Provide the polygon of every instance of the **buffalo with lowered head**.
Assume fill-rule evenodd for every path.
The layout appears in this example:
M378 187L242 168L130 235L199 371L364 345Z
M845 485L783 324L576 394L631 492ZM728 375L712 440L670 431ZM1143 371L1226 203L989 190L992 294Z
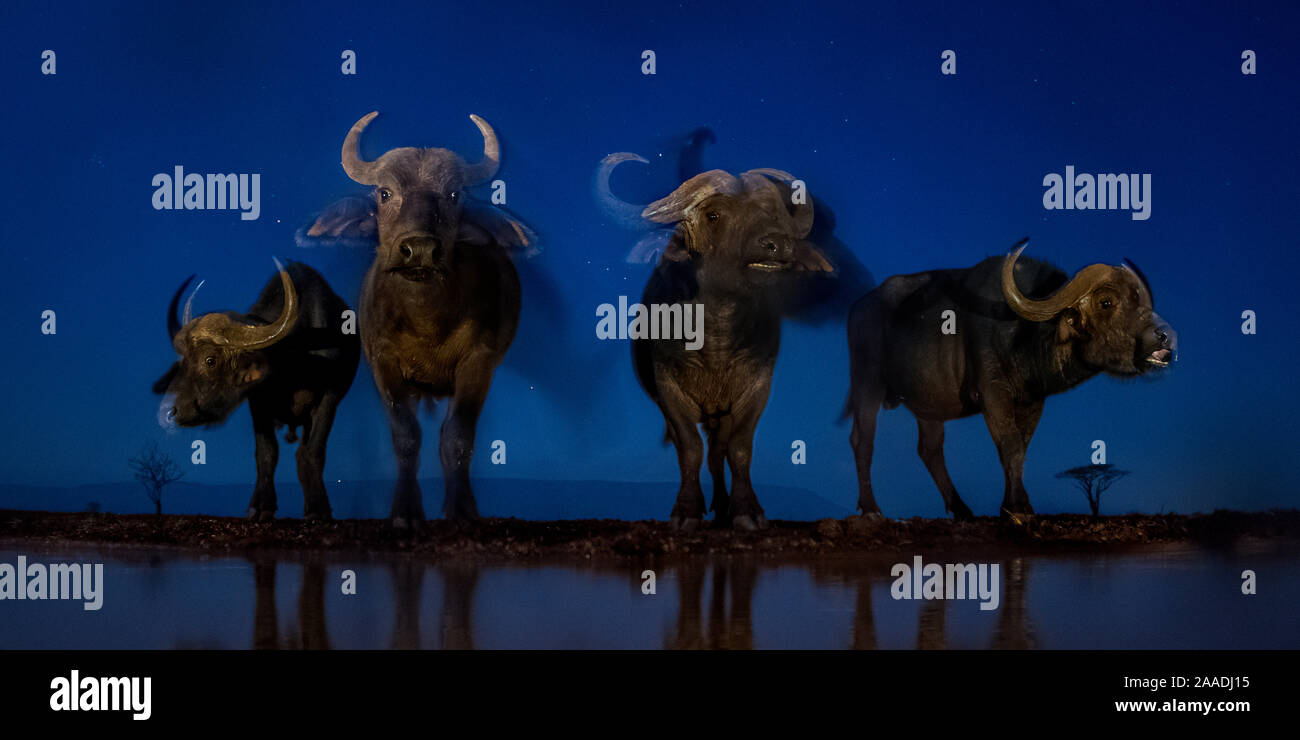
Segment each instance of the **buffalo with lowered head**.
M878 409L905 405L918 420L918 452L940 491L948 511L961 520L973 516L950 480L943 454L944 422L982 412L999 455L1005 475L1002 515L1033 514L1022 479L1025 455L1047 397L1070 389L1099 373L1132 378L1170 366L1176 347L1175 332L1154 312L1152 292L1143 274L1131 262L1119 267L1094 263L1072 277L1044 262L1020 258L1027 238L1003 258L991 257L968 269L939 270L891 277L855 304L849 316L850 392L846 411L852 414L851 444L855 454L859 487L858 507L867 515L880 515L869 477ZM941 331L947 310L955 313L956 334Z
M330 519L331 510L323 478L327 442L338 405L351 386L361 354L356 332L344 333L344 312L350 310L315 269L295 261L284 267L277 262L277 270L247 313L224 311L192 317L193 293L186 302L183 318L177 318L179 300L194 276L186 279L172 297L168 311L168 331L179 360L152 386L155 393L166 394L160 410L164 423L190 427L220 424L247 399L255 432L256 482L248 510L249 519L271 520L278 508L273 476L278 460L277 428L287 425L286 442L302 439L297 452L298 475L303 490L305 519Z
M342 166L351 180L374 188L369 199L345 198L324 211L304 233L307 239L337 235L375 239L375 256L363 282L360 303L361 342L387 414L399 470L390 516L395 527L418 526L425 518L417 476L422 433L417 414L420 400L452 398L441 429L439 450L445 481L444 517L456 520L476 519L477 509L469 478L477 422L496 368L511 345L519 320L522 288L508 249L532 249L534 237L527 227L492 206L469 199L465 189L491 181L500 165L500 148L494 129L479 116L471 116L484 141L481 161L469 163L447 148L395 148L370 161L359 154L361 134L378 114L374 111L360 119L347 134L342 149Z
M751 483L750 470L754 432L767 401L780 342L782 292L796 272L830 272L833 268L817 247L805 240L813 224L812 202L794 204L789 184L795 177L779 170L757 169L735 176L717 169L691 177L668 196L646 206L641 216L653 223L677 225L647 283L641 302L654 317L703 310L703 340L696 350L662 330L632 341L633 365L642 388L659 406L667 422L667 436L676 446L682 482L669 520L674 528L687 530L699 527L706 511L699 470L706 454L697 426L702 426L708 439L707 461L713 484L712 510L717 524L748 530L766 527L766 517ZM732 491L727 493L724 464L731 465ZM610 155L613 162L637 159L634 155Z

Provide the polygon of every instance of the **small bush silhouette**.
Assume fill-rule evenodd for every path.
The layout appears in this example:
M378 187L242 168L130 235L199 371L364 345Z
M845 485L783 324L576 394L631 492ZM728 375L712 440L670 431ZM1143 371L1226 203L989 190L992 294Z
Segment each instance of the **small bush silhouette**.
M1100 499L1102 494L1117 480L1130 474L1130 472L1118 469L1110 464L1096 464L1078 467L1063 471L1057 474L1056 478L1072 479L1084 493L1088 500L1092 516L1099 516Z
M143 485L150 500L154 503L156 515L161 516L162 510L161 503L163 490L165 486L180 479L184 475L170 456L159 449L157 442L146 447L128 461L135 479Z

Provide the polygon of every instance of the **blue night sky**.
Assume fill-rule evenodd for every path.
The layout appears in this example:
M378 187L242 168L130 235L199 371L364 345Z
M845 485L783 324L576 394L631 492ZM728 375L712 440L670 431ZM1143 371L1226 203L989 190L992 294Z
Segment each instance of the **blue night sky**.
M650 158L651 166L624 164L613 183L623 198L644 203L676 187L678 141L702 125L717 136L703 151L704 169L789 169L837 216L836 235L875 276L971 265L1029 234L1028 253L1070 270L1133 258L1153 284L1157 309L1180 333L1180 362L1161 380L1124 382L1102 377L1049 401L1028 455L1025 482L1038 511L1082 510L1082 497L1054 473L1088 463L1093 439L1107 442L1109 462L1134 472L1103 503L1106 511L1182 512L1295 505L1295 306L1300 58L1294 36L1300 10L1285 3L1080 4L1072 8L992 8L970 3L756 3L740 13L700 4L567 3L564 9L506 1L458 4L221 4L205 11L170 3L48 5L6 12L0 67L9 108L1 123L10 216L0 220L0 301L8 359L0 413L0 484L65 485L129 481L126 459L154 438L185 462L193 439L207 442L207 466L185 466L187 482L253 485L253 438L246 406L219 429L162 432L150 386L173 360L164 315L171 292L191 272L206 280L196 310L246 309L271 274L273 255L312 263L354 307L370 255L356 249L295 247L293 232L325 204L358 191L339 166L341 139L361 114L380 110L362 145L367 157L397 146L446 146L476 160L482 141L467 115L486 117L502 138L509 207L540 233L544 252L521 266L525 293L521 328L490 394L479 429L474 476L558 480L663 481L662 516L671 508L678 472L660 414L635 383L626 342L596 340L596 305L640 295L650 268L622 261L640 235L608 222L591 196L591 174L603 155L630 149ZM848 508L857 497L847 422L837 422L847 391L848 360L842 319L819 324L787 324L770 402L756 432L754 478L761 499L765 484L804 487ZM330 444L326 480L387 480L395 476L388 428L365 365L340 409ZM915 453L915 421L902 409L881 413L874 475L878 500L888 516L941 515L943 502ZM235 211L155 211L151 179L177 165L191 172L261 173L261 217L244 222ZM1046 211L1041 180L1071 164L1080 172L1151 173L1151 219L1135 222L1125 211ZM997 512L1003 476L982 418L948 423L946 454L957 488L978 515ZM425 421L424 476L437 477L436 422ZM283 443L277 481L296 481L291 452ZM505 439L509 464L490 465L487 444ZM957 51L957 76L939 75L944 49ZM342 50L357 51L358 75L340 74ZM791 465L791 441L807 441L808 465ZM1258 75L1240 74L1244 49L1257 51ZM57 52L57 75L39 73L44 49ZM657 75L639 72L645 48L657 53ZM39 331L45 309L57 311L57 335ZM437 512L442 486L425 484L426 507ZM1239 331L1247 308L1258 315L1258 335Z

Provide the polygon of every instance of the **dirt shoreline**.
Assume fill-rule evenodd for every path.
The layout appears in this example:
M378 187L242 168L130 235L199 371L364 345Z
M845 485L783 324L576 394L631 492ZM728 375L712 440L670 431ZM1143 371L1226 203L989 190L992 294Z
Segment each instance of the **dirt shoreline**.
M1179 515L1123 515L1095 519L1082 515L1041 515L1021 522L985 517L968 522L939 519L872 520L856 516L812 522L774 521L768 530L753 533L707 528L686 534L672 532L666 522L606 520L533 521L490 517L465 528L433 519L419 535L394 530L383 520L339 520L321 523L286 518L263 524L225 517L129 515L0 510L0 541L39 543L52 546L123 545L229 552L259 549L410 553L432 558L469 558L494 560L624 558L726 554L790 557L991 548L1033 552L1072 550L1117 551L1148 544L1173 543L1228 545L1243 540L1300 540L1300 509L1259 512L1217 511L1211 514Z

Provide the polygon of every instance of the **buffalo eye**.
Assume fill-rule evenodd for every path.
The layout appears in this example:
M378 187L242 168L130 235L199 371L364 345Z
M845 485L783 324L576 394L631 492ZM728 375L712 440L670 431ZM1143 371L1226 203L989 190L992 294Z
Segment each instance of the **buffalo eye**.
M386 188L380 188L378 192L380 201L381 203L386 202L392 197L392 191Z
M1100 303L1101 308L1107 310L1111 309L1113 305L1112 299L1103 299Z
M206 367L215 367L216 363L216 359L215 356L209 356L204 360Z
M706 219L710 222L714 222L718 220L719 214L715 211L711 211L706 214Z
M449 196L450 202L454 203L458 202L460 198L460 191L453 191Z

